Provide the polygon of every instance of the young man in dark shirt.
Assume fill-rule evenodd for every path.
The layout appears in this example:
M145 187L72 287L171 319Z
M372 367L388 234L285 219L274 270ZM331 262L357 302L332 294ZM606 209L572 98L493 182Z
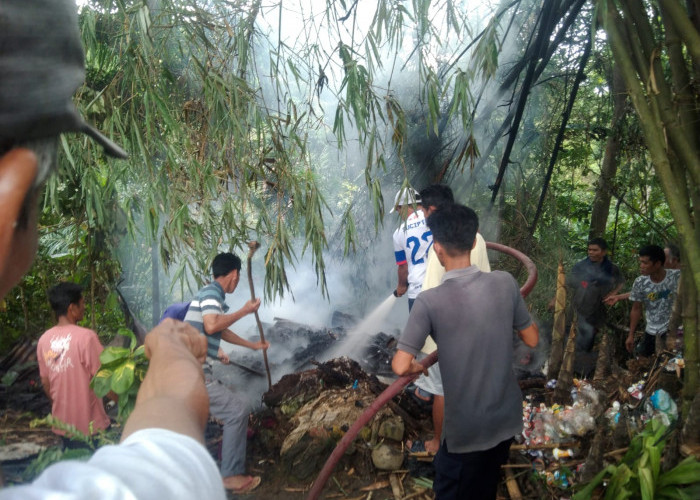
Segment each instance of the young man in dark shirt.
M607 311L605 305L605 301L616 294L624 284L624 279L618 267L612 263L607 255L607 242L602 238L593 238L588 243L587 257L575 264L566 279L566 287L572 291L572 305L577 317L577 324L576 347L580 350L588 352L592 350L598 329L605 324Z

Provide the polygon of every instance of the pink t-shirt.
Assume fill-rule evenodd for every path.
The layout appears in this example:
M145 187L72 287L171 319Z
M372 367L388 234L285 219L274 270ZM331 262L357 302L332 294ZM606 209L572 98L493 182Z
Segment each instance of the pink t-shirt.
M93 431L108 428L111 419L106 415L102 402L89 386L91 379L100 367L99 356L103 349L95 332L76 325L54 326L43 334L37 343L37 358L41 377L48 378L52 402L52 415L62 421L72 425L85 434L89 434L89 424L93 421ZM65 432L54 429L57 434L65 434Z

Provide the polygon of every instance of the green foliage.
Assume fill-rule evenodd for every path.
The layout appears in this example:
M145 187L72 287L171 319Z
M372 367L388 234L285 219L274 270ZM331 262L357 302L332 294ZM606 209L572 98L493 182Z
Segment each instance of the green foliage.
M145 355L144 346L137 346L137 339L129 329L120 329L118 334L131 337L130 348L116 347L108 347L104 349L100 356L101 365L100 369L93 378L90 385L100 399L106 396L111 392L118 396L118 417L121 422L125 421L133 410L139 388L145 376L148 365L148 361Z
M601 485L606 485L604 499L630 498L651 499L673 499L696 498L700 488L700 464L695 457L688 457L668 471L661 471L661 457L665 446L668 429L657 420L652 419L643 430L632 439L628 450L619 464L607 466L573 496L574 500L590 499Z
M23 472L23 480L30 481L42 473L49 466L61 461L68 460L76 460L87 461L92 455L94 450L88 448L68 449L64 449L60 446L54 446L42 450L39 454Z
M35 419L30 422L30 427L49 427L61 430L74 442L82 443L84 447L73 449L63 449L61 445L43 449L39 454L23 472L23 480L31 481L50 465L65 460L88 460L98 447L109 444L114 444L119 441L120 429L100 430L91 435L84 434L75 427L56 418L50 414L40 419Z

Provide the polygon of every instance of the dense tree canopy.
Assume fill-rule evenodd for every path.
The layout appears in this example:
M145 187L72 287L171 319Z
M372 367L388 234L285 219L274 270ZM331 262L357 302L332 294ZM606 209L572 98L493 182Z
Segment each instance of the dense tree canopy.
M640 244L678 238L683 248L690 291L700 287L698 204L698 38L696 6L672 0L587 2L583 0L510 1L488 4L445 0L263 3L258 0L92 0L80 8L80 25L86 50L87 78L75 99L83 114L131 152L129 161L109 161L96 146L78 136L63 137L60 174L49 182L44 210L42 247L36 268L6 301L5 324L14 331L40 331L49 320L39 297L52 279L71 278L90 284L92 319L103 310L97 327L114 333L118 323L116 286L125 277L136 284L132 299L145 322L149 305L205 279L207 266L215 252L245 247L246 240L260 239L265 247L265 291L268 298L286 293L288 267L306 252L312 257L322 293L326 290L325 263L331 253L356 255L389 250L372 247L394 193L405 182L420 188L431 182L449 182L461 201L480 209L484 235L527 251L540 266L540 284L530 299L540 311L553 292L557 257L571 263L590 234L605 235L613 244L613 253L631 277L636 274L634 254ZM159 269L167 269L176 286L159 288ZM686 331L698 329L689 314Z

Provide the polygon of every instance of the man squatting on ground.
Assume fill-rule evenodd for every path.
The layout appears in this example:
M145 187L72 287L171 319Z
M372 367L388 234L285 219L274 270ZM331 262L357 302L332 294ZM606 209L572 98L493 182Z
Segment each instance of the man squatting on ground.
M78 322L82 320L85 312L85 302L80 284L61 282L48 291L49 301L57 319L57 324L42 335L37 344L37 358L42 385L52 404L51 414L57 419L76 428L86 436L110 427L110 420L105 411L102 400L98 398L90 386L90 382L101 366L100 358L103 348L96 333L92 330L78 326ZM63 438L65 447L79 446L79 442L72 442L69 436ZM66 434L65 430L54 428L54 432L62 436Z
M34 260L37 246L38 201L48 174L55 169L58 136L69 131L86 133L103 146L110 156L127 157L125 152L82 120L71 101L71 96L84 79L84 64L74 0L1 0L0 5L0 164L0 300L18 282ZM206 339L188 324L167 320L146 335L145 352L151 363L139 391L134 409L124 428L120 444L101 447L88 462L63 461L49 467L31 484L0 490L0 499L29 500L52 497L79 499L150 499L159 498L190 500L194 498L225 500L226 494L216 464L204 446L204 429L208 414L208 399L201 366L206 354Z
M428 376L420 375L415 384L418 389L417 396L427 400L432 396L432 415L434 434L432 439L424 442L424 450L431 453L436 453L440 445L444 415L444 396L439 366L439 361L428 367ZM454 203L454 197L451 189L448 185L435 184L420 190L420 197L422 201L422 209L426 218L445 205ZM428 254L422 290L428 290L439 285L445 272L436 255L432 244ZM475 246L471 253L471 262L483 272L491 272L484 238L477 232ZM422 349L422 353L429 354L438 348L432 338L428 336Z
M512 332L514 328L527 346L534 347L538 341L538 329L529 314L516 282L509 273L498 271L484 273L471 264L470 252L474 248L479 219L474 211L461 205L449 205L431 215L428 221L436 254L446 271L441 286L422 292L417 298L399 342L391 365L397 375L417 374L426 371L415 359L428 336L432 336L438 346L445 398L445 416L440 448L434 460L435 472L434 488L437 500L495 499L500 467L506 461L512 437L522 432L522 395L512 368L514 346Z
M576 263L566 277L566 286L572 293L572 304L577 320L576 349L590 353L593 348L597 332L606 323L607 311L605 305L608 298L613 296L623 287L624 279L618 267L612 263L607 255L608 244L603 238L593 238L588 242L586 258ZM554 308L554 298L549 306Z
M248 424L250 408L249 403L243 395L233 391L213 377L211 361L217 359L228 365L229 359L219 345L222 339L233 344L256 350L269 348L269 342L250 342L240 337L229 329L231 325L246 315L256 312L260 305L260 299L248 300L240 310L227 314L229 308L225 301L225 294L234 292L240 280L241 259L231 253L220 253L212 261L212 271L214 280L199 291L187 310L185 321L206 336L208 345L207 360L203 367L207 392L209 396L209 410L212 415L223 422L223 429L221 471L225 487L238 494L249 493L261 483L261 477L244 475Z
M651 356L657 350L661 350L665 345L673 304L677 294L680 276L680 269L664 269L665 257L664 249L657 245L649 245L639 249L639 263L641 275L635 279L629 299L633 302L630 312L630 320L629 333L625 343L627 350L633 353L634 345L634 333L644 310L646 323L645 331L637 347L638 354L642 356Z
M409 311L421 290L426 266L426 256L432 242L431 233L426 224L421 205L421 201L418 191L406 186L396 193L394 206L390 213L398 212L402 220L402 224L393 234L393 240L395 256L397 267L398 281L395 294L398 298L407 294Z

